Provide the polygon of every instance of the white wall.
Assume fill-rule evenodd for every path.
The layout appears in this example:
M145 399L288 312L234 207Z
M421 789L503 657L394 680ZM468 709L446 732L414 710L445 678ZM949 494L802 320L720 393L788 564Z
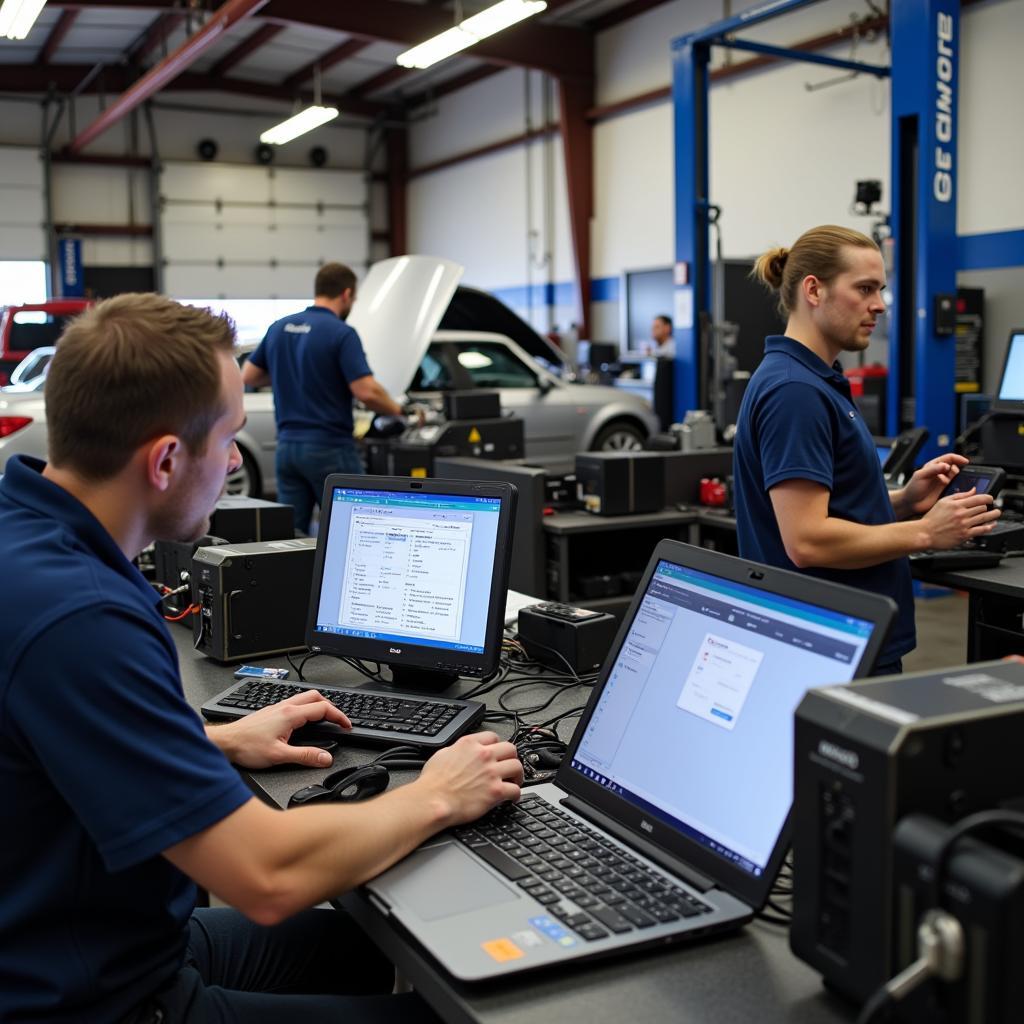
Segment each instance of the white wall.
M33 149L0 145L0 260L46 260L45 208L43 200L43 167L37 151Z
M959 169L958 232L968 234L1024 228L1024 59L1024 0L988 0L963 10L961 19L962 35L960 73L958 155Z
M465 283L490 290L538 288L548 282L567 282L575 277L570 237L565 172L560 139L557 135L413 177L408 187L409 251L445 256L466 266ZM557 96L541 74L512 70L495 75L470 88L443 97L432 107L417 111L409 137L410 165L414 170L470 148L479 148L557 120ZM525 293L510 303L542 329L577 318L573 304L544 308L537 299L532 306Z

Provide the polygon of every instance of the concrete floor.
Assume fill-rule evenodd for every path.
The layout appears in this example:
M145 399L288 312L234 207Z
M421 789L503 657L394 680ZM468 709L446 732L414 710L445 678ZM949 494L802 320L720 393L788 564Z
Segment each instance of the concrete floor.
M919 598L914 601L917 627L917 649L903 659L904 672L921 671L960 665L966 663L968 599L964 593L949 592L945 595L926 599Z

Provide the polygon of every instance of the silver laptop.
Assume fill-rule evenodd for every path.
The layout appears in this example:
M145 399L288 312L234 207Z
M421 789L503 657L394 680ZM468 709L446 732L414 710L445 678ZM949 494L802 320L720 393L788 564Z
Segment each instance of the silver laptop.
M764 905L788 846L793 776L793 712L808 687L851 680L869 672L897 608L886 598L675 542L663 540L656 549L554 782L524 789L520 804L502 806L472 825L439 835L364 887L373 905L394 919L453 976L471 981L737 928Z

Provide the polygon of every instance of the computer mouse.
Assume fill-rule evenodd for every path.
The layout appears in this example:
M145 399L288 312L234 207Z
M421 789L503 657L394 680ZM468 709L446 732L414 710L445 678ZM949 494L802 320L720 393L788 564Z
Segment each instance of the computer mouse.
M331 802L353 802L369 798L382 792L387 788L389 781L389 773L386 766L379 764L372 764L344 769L327 776L322 784L305 787L297 791L289 798L288 807L301 806L309 804Z
M340 728L336 727L331 728L332 723L314 723L299 728L293 731L288 741L290 745L314 747L332 752L338 748L339 740L344 733Z

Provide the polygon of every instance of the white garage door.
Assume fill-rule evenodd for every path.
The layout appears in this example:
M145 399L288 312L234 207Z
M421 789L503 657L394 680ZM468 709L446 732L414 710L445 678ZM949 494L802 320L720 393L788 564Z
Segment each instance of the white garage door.
M317 268L324 262L341 261L362 275L370 249L366 183L361 173L333 170L167 162L161 178L164 291L175 297L290 298L310 296Z

